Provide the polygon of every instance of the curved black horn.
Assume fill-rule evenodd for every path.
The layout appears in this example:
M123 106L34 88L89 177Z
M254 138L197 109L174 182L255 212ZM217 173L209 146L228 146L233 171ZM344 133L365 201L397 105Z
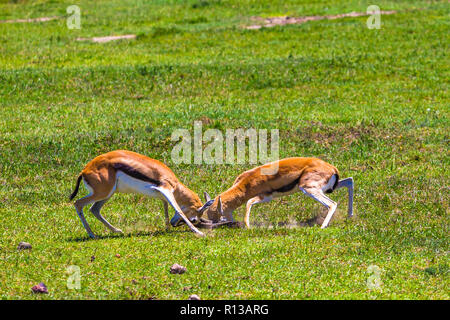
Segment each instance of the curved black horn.
M197 210L200 213L204 212L209 206L211 206L214 201L215 200L211 200L211 199L207 201L202 207Z

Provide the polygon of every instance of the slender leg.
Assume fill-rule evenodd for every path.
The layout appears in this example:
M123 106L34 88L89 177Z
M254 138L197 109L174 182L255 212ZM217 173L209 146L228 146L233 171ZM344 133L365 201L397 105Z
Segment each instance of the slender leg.
M272 197L270 196L259 195L247 201L246 208L246 214L244 220L247 228L250 228L249 218L250 216L251 209L254 204L268 202L272 200Z
M83 181L86 188L89 192L88 195L76 201L75 201L74 205L77 213L84 227L91 238L96 238L85 218L83 212L83 208L87 205L95 203L110 198L113 193L115 189L115 183L113 175L109 175L109 181L102 181L101 176L103 177L107 169L105 169L103 173L99 175L95 174L83 174ZM98 211L100 210L102 204L99 204ZM97 206L94 205L94 213Z
M90 210L95 217L100 221L109 229L113 232L116 233L123 233L122 230L119 229L111 225L100 213L100 211L102 207L108 200L109 199L105 199L100 201L95 202L93 206L90 209Z
M348 217L352 217L353 215L353 199L354 185L353 178L350 177L339 181L337 187L335 188L339 188L346 187L348 190Z
M229 212L226 212L220 219L220 221L224 221L233 222L235 221L233 215L233 211Z
M191 222L185 215L177 203L172 193L172 192L165 188L161 187L152 186L151 189L159 191L164 197L171 206L175 209L176 213L178 213L185 222L194 233L200 236L204 236L204 233L200 232Z
M323 205L328 208L328 212L326 217L321 227L322 229L327 227L337 207L337 203L325 196L323 193L321 189L310 189L312 188L305 189L301 187L299 187L300 189L303 193L319 202Z
M92 194L90 194L76 201L74 205L77 213L81 221L89 236L90 237L94 239L95 235L92 231L84 216L83 211L84 206L85 206L95 201L93 198Z
M163 200L164 208L165 219L166 229L169 229L170 228L169 217L168 208L168 204L167 202Z

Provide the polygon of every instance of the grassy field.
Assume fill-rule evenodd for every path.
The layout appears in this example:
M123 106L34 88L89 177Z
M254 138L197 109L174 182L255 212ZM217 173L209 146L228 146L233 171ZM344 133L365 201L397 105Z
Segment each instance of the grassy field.
M449 7L447 1L289 1L197 0L175 1L76 1L81 10L81 30L68 30L65 19L31 23L0 23L0 297L4 299L186 299L192 293L204 299L449 299L449 56ZM97 154L117 149L127 149L164 161L186 185L198 193L218 194L230 187L237 175L252 165L175 165L171 159L171 133L178 128L192 129L195 120L203 121L203 129L280 129L280 157L318 156L339 168L342 177L355 177L355 219L346 220L346 192L339 190L330 196L340 204L330 227L227 229L210 230L205 238L197 238L185 227L165 231L162 202L132 195L116 195L103 209L104 216L126 234L113 236L85 209L86 217L99 239L90 241L68 199L81 168ZM304 221L322 212L319 204L300 194L253 207L252 222ZM241 27L255 23L250 17L332 15L354 11L364 12L371 3L398 13L381 17L381 29L367 29L365 17L312 21L303 24L248 30ZM66 15L66 7L75 3L67 1L0 1L0 20ZM136 34L138 38L105 43L81 42L76 38ZM69 289L66 284L70 264L81 268L81 289ZM31 294L31 286L43 281L49 289L49 295ZM168 268L175 262L188 268L184 275L171 275ZM22 240L32 244L32 250L18 251L17 246ZM243 220L244 207L234 212L238 220ZM379 287L367 285L377 276Z

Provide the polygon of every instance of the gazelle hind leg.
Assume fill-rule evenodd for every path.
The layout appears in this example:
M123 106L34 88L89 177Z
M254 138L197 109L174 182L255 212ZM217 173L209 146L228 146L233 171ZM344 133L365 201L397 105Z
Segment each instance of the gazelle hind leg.
M353 201L354 185L353 178L351 177L339 181L337 186L336 189L340 188L345 187L348 189L348 217L352 217L353 215Z
M92 194L90 194L76 201L74 205L77 213L83 225L89 236L90 237L94 239L95 235L92 231L84 216L83 212L83 208L87 205L93 202L95 202L95 200Z
M337 203L333 201L323 194L322 190L318 189L313 189L309 188L307 189L300 187L299 187L302 192L308 196L314 199L329 209L326 217L321 226L322 229L327 227L331 219L334 214L337 207Z
M110 198L95 202L90 209L91 213L101 222L110 230L115 233L123 233L123 231L111 225L100 213L100 211L102 207L109 199Z
M111 184L110 188L99 188L98 185L102 185L102 181L98 181L97 177L87 176L87 177L83 175L83 181L86 187L90 193L86 196L76 201L75 201L74 205L77 213L82 223L88 234L92 238L96 238L85 218L83 212L83 208L87 205L101 201L107 199L111 196L114 191L114 186L115 185Z
M247 228L250 228L249 218L250 216L251 209L254 204L268 202L272 200L272 197L269 196L259 195L247 201L246 208L246 214L244 220L245 223Z

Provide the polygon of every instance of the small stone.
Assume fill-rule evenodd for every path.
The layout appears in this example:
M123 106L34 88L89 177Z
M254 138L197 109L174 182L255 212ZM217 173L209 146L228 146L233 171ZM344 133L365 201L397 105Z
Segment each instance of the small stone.
M33 286L31 289L33 293L39 293L48 294L48 290L45 284L41 282L37 285Z
M122 256L120 254L116 254L115 257L120 258Z
M183 266L180 265L176 263L172 265L170 269L170 273L173 274L182 274L186 272L188 270Z
M191 295L190 295L188 299L189 300L201 300L199 296L195 294Z
M32 248L31 244L30 244L26 242L20 242L17 248L19 250L25 250L30 249Z

